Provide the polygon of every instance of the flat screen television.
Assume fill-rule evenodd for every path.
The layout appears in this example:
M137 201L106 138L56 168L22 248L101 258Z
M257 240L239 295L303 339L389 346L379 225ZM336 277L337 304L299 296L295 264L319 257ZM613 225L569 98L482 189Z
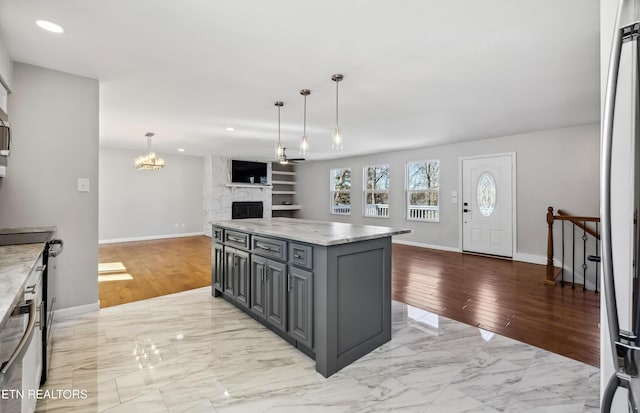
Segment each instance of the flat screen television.
M232 183L262 184L267 185L267 164L263 162L244 161L238 160L232 160L231 171L231 179Z

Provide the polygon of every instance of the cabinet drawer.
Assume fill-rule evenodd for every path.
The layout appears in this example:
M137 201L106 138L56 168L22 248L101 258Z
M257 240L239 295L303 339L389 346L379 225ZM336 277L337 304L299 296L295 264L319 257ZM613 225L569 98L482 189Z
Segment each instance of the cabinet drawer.
M232 246L243 249L249 249L250 241L250 235L245 233L238 232L227 230L223 232L225 243Z
M212 237L214 241L222 243L224 239L223 237L224 231L222 228L217 227L213 227L212 236Z
M312 269L312 247L308 245L299 244L295 243L290 243L289 248L289 258L291 263L298 266L309 269Z
M286 241L260 237L254 235L253 240L252 249L254 253L262 256L276 258L274 259L286 260L287 255L286 246Z

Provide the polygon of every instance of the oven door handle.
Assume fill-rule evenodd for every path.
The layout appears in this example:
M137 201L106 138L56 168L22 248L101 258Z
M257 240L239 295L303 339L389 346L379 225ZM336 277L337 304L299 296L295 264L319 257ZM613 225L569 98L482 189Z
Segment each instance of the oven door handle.
M37 306L34 300L27 300L25 305L16 307L15 313L22 314L28 310L29 315L27 327L20 341L8 360L0 366L0 386L3 388L6 381L16 364L16 361L20 361L24 356L32 339L36 323Z
M48 254L51 257L57 257L63 251L64 245L63 240L59 239L56 239L49 241L49 245ZM54 244L60 246L57 248L53 248Z

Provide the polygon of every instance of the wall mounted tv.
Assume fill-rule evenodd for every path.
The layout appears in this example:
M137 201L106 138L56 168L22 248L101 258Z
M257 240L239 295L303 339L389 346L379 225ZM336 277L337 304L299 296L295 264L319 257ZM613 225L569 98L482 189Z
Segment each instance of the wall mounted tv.
M232 160L231 167L231 179L232 183L262 184L267 185L267 164L263 162L244 161L238 160Z

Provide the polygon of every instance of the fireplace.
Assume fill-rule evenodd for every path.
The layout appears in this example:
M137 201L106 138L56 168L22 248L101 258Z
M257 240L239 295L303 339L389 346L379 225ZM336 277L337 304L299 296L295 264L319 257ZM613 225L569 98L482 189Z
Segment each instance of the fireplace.
M232 219L260 218L264 217L263 216L263 202L232 202Z

